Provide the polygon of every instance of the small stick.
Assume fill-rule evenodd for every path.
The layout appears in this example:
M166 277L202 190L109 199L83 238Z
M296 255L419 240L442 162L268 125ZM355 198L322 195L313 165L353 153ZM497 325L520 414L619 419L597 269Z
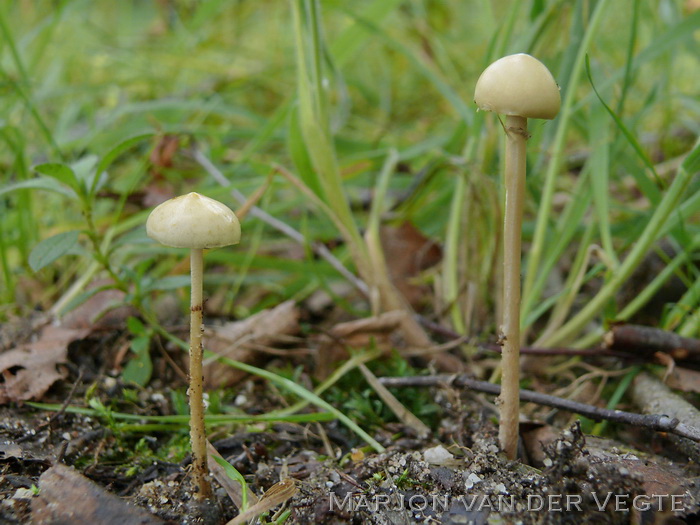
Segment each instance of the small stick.
M700 443L700 428L682 423L678 419L661 414L640 414L602 408L554 396L522 389L520 393L520 400L580 414L596 421L607 420L626 424L675 434ZM444 385L465 388L493 395L499 395L501 391L500 385L484 381L472 379L465 375L434 375L430 376L400 377L387 377L379 378L380 382L388 387L427 387Z
M630 353L653 353L659 351L667 353L677 360L692 359L696 360L700 359L700 339L683 337L673 332L646 326L621 324L613 326L603 339L607 348Z
M68 395L62 404L58 411L57 411L50 417L48 421L39 424L37 428L40 429L46 426L52 427L53 423L61 416L64 414L66 409L69 405L83 377L84 371L83 367L80 367L78 371L78 376L76 380L72 386L70 391Z

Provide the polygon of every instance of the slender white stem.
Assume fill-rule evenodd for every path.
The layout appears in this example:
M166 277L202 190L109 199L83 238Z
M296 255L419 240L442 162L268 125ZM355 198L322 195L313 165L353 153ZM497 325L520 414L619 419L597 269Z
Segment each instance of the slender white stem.
M503 320L502 327L503 344L502 361L502 388L499 400L500 414L499 439L501 447L509 459L516 459L519 430L519 419L520 335L521 233L526 165L527 118L508 115L506 119L505 185L506 189L504 236Z
M203 355L202 335L203 327L203 249L191 249L191 314L190 337L190 369L189 373L190 383L188 391L190 410L190 432L192 451L192 462L195 479L199 489L197 499L203 499L209 498L213 495L208 475L205 425L204 420L203 385L202 359Z

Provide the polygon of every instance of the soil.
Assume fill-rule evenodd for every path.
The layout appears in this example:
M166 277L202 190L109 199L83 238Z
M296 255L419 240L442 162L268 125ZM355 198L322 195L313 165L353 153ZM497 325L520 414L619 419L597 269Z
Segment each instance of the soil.
M523 444L519 461L509 461L499 452L494 407L491 399L474 393L434 387L430 396L441 409L440 420L426 439L396 421L372 428L373 437L386 447L386 453L376 453L336 422L317 424L274 423L217 429L209 438L217 451L244 475L253 493L260 496L282 479L294 479L297 493L262 518L261 523L309 524L512 523L696 523L700 514L700 467L667 447L662 435L638 429L621 429L618 435L626 444L584 435L578 422L557 427L543 423L522 426ZM43 474L57 464L69 465L99 488L167 523L226 523L239 513L226 491L215 481L215 501L199 504L189 474L189 456L166 456L162 451L173 450L174 436L186 451L186 429L141 433L123 432L105 416L99 418L58 410L47 411L16 403L0 407L0 523L78 523L67 518L47 518L46 508L80 510L93 499L96 507L102 506L101 492L75 494L67 480L54 501ZM56 383L41 401L84 406L88 398L106 405L119 398L118 410L141 414L173 414L172 389L184 390L184 383L161 362L153 363L162 374L134 396L124 396L125 386L110 367L122 336L103 332L71 345L65 380ZM241 408L253 414L280 407L280 395L264 382L247 377L230 393ZM148 523L115 511L113 516L92 519L93 523ZM96 359L95 350L105 355Z

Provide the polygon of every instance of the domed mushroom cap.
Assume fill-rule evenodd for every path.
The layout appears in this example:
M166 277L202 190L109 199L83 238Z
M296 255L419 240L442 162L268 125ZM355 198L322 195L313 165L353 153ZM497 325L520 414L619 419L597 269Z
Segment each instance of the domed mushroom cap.
M164 245L175 247L197 249L220 247L239 243L241 234L239 221L231 209L217 201L193 192L169 200L159 205L152 211L147 220L146 227L148 236Z
M479 109L506 115L528 118L553 119L559 111L561 101L559 88L547 67L538 60L527 54L516 54L504 57L494 62L485 69L477 81L474 99Z

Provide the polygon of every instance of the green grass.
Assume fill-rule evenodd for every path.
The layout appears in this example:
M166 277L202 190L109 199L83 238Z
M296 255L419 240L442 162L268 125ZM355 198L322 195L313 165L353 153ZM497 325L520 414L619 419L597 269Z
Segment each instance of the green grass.
M219 0L150 2L67 0L57 2L20 0L0 3L0 283L0 320L37 308L67 311L86 297L85 288L95 278L107 276L147 313L158 295L182 283L172 272L182 254L151 244L143 227L148 210L139 193L152 191L154 183L169 185L176 193L198 190L237 208L236 199L192 156L195 150L214 165L234 187L248 197L277 172L259 206L306 238L301 248L260 219L246 218L241 247L209 253L208 293L227 286L226 313L246 315L289 298L301 300L343 278L327 261L311 256L311 243L330 242L334 256L382 294L382 257L375 237L379 223L409 220L444 246L443 264L431 277L438 309L424 313L459 332L484 339L496 336L500 263L502 128L495 116L477 113L472 102L474 83L485 66L506 53L529 52L547 64L562 88L562 111L555 121L531 123L524 235L524 284L522 321L527 340L542 345L585 345L597 343L608 322L632 318L668 279L679 276L688 290L676 303L667 305L659 325L695 337L700 329L700 273L697 268L700 207L697 137L700 133L697 91L699 12L687 13L681 0L611 2L549 0L480 2L409 0L223 2ZM665 268L626 303L619 295L646 255L658 250L661 239L676 247ZM178 135L182 145L170 166L153 166L149 156L165 135ZM368 212L355 205L369 191L376 196ZM71 246L50 241L77 239ZM279 176L279 165L294 177Z

